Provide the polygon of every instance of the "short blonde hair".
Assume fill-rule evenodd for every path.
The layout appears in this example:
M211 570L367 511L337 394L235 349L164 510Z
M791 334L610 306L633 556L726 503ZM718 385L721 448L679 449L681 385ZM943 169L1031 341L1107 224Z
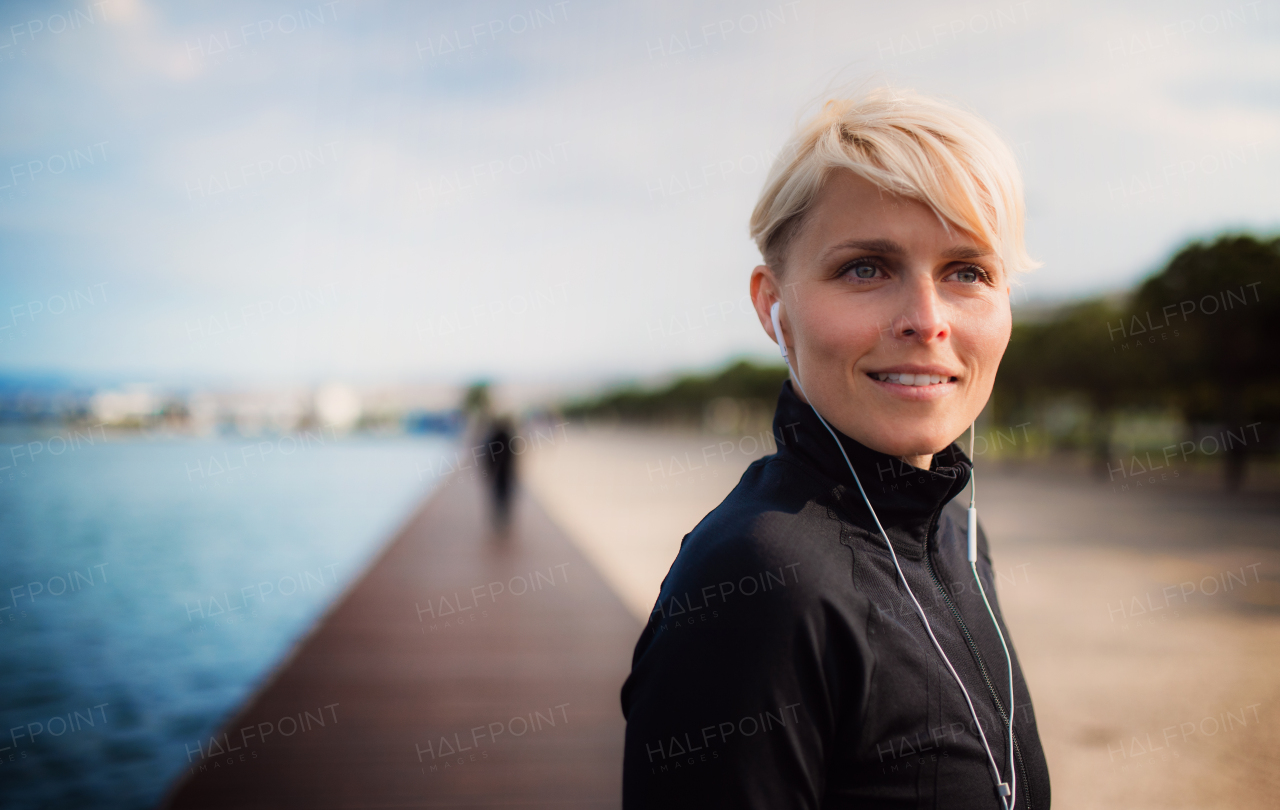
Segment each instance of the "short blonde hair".
M1023 234L1025 216L1021 175L1013 154L992 127L976 115L936 99L906 91L878 88L856 99L827 100L820 112L802 125L772 167L750 222L750 232L767 264L781 272L785 252L832 170L846 169L895 194L924 203L944 220L995 252L1006 275L1040 266L1026 252Z

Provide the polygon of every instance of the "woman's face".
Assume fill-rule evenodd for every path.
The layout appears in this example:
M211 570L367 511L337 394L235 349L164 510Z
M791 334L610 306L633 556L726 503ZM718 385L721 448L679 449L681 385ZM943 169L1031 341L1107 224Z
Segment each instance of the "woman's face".
M838 171L829 178L788 247L781 276L768 266L756 267L751 280L752 298L765 331L774 334L769 311L774 301L782 300L780 320L793 368L809 400L832 426L870 448L927 468L931 457L962 434L986 404L1012 328L1008 284L992 250L947 225L926 205L885 192L849 171Z

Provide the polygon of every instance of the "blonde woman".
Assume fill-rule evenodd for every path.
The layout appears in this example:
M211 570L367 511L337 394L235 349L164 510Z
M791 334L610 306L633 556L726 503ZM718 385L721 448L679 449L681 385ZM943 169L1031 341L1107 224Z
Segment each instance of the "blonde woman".
M751 274L750 291L763 329L783 349L792 373L778 400L774 426L779 452L752 464L732 493L686 536L639 642L622 696L627 722L623 805L628 808L1049 808L1049 777L1027 688L999 609L988 547L970 505L972 463L957 443L987 402L1011 331L1010 278L1033 265L1024 248L1022 185L1014 158L988 124L955 106L914 94L881 90L855 100L833 100L801 128L774 167L751 219L751 232L765 260Z

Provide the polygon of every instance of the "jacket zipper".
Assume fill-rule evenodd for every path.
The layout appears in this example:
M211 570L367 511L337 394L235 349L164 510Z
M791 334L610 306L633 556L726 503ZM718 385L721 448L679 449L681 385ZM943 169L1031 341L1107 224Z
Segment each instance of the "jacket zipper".
M960 627L1000 716L1003 721L1008 725L1008 717L983 661L978 649L960 613L939 579L934 567L928 542L934 531L939 513L935 512L926 535L925 560L927 571ZM1024 760L1015 733L1011 730L1012 743L1015 757L1022 780L1022 787L1026 801L1025 807L1029 810L1033 807L1030 785Z

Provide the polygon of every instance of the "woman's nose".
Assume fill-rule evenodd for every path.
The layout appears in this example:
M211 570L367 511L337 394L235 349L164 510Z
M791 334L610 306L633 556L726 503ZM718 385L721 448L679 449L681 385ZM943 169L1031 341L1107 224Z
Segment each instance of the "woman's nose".
M913 283L904 290L899 312L894 319L891 334L896 338L926 343L946 337L949 331L949 327L944 306L931 279L922 283Z

